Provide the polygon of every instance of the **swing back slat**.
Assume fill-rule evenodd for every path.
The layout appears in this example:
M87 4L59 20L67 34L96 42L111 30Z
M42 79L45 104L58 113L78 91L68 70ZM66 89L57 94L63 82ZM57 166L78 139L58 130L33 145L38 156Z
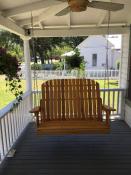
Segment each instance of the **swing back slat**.
M47 81L42 84L42 98L40 101L40 107L34 108L31 112L36 114L37 120L37 130L39 133L52 134L62 134L95 133L108 133L110 128L109 121L110 112L115 110L106 106L102 106L102 101L100 95L99 84L93 80L87 79L57 79L55 80L51 80ZM102 118L102 110L106 111L106 119L105 122Z
M52 80L48 81L42 85L42 91L41 110L42 118L44 121L55 120L80 120L84 119L85 120L92 119L96 119L101 120L102 116L101 101L99 90L99 86L98 83L94 82L93 80L79 79L63 79L61 80Z

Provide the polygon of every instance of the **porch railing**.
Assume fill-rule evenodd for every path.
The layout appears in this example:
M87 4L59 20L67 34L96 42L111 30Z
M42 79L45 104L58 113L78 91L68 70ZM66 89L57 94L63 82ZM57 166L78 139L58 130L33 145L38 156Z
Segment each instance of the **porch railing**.
M121 116L122 119L123 115L124 110L123 110L125 103L125 89L117 88L115 89L100 89L100 92L103 104L109 105L117 110L111 113L112 117L113 115L117 115ZM33 95L33 106L39 106L39 104L41 97L41 91L35 92L34 90Z
M111 88L113 89L100 89L100 93L102 100L103 104L109 105L110 106L114 108L115 109L117 110L115 111L114 111L110 114L113 115L117 115L121 117L121 120L124 116L125 104L125 97L126 93L125 89L119 88L113 88L115 89Z
M38 92L33 92L32 95L28 93L25 93L23 97L23 101L12 111L11 110L14 102L11 103L6 107L2 110L0 112L0 161L1 163L3 159L4 160L5 157L10 156L10 152L18 139L28 124L32 121L32 117L29 113L29 111L31 107L31 99L33 102L33 106L39 105L39 101L41 98L41 93L40 91ZM125 95L125 90L123 89L101 89L101 95L103 102L107 104L110 103L110 105L116 109L117 110L110 115L120 115L122 119L124 115Z
M35 71L35 77L36 75L38 79L43 80L55 79L68 78L72 78L81 77L95 79L103 79L108 76L110 80L111 79L118 80L119 78L119 70L109 70L105 72L105 70L85 70L84 72L80 72L77 70L71 70L73 71L65 70L37 70L39 71ZM22 75L23 73L23 79L25 79L25 74L23 70ZM32 76L34 79L34 73L32 70Z
M23 131L32 119L31 115L29 114L30 104L31 100L30 99L31 95L29 93L25 93L23 96L23 100L21 101L19 105L12 110L11 110L15 101L12 102L7 106L0 111L0 162L2 162L7 155L8 157L11 150L11 149Z

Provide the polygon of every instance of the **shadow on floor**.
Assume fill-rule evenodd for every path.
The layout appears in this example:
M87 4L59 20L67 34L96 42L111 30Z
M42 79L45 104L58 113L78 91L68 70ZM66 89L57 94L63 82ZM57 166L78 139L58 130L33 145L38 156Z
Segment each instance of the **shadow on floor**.
M32 122L28 128L25 133L22 137L21 141L17 144L15 157L10 158L6 161L6 165L3 169L1 175L118 175L131 175L131 129L122 121L117 120L111 122L111 133L104 135L101 134L97 135L73 135L55 136L37 135L36 132L35 126Z

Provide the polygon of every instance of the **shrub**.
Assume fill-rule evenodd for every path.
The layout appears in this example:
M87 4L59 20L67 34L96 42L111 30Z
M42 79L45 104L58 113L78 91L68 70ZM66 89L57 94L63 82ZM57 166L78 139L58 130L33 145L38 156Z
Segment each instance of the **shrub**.
M53 64L53 69L56 70L63 70L64 68L64 63L62 62L57 62Z
M37 63L31 65L31 70L42 70L42 65Z
M6 51L6 49L2 48L0 48L0 74L5 74L6 78L5 80L7 81L6 85L9 86L9 89L13 95L15 95L16 98L19 103L22 99L21 95L23 94L22 90L20 89L22 88L20 82L21 84L21 80L20 77L21 77L20 73L19 73L21 69L20 67L20 63L15 56L13 56Z
M82 63L84 66L84 57L79 55L81 54L80 53L78 49L75 49L75 51L74 55L70 56L66 56L65 60L66 62L66 66L67 64L68 69L74 69L79 68L80 70Z

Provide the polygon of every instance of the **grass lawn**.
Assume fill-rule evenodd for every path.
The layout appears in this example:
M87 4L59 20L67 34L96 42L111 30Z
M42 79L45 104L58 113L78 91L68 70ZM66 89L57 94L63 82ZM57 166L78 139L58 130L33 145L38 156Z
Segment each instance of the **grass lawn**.
M4 107L8 104L15 99L15 98L8 89L8 87L6 87L6 83L5 78L4 76L0 76L0 109ZM110 88L118 88L118 82L115 80L110 80ZM102 80L96 80L99 82L100 86L100 88L104 88L104 81ZM38 80L38 87L39 91L41 89L41 85L43 81L44 80ZM23 81L21 82L23 91L25 91L25 80L21 80ZM107 84L106 82L106 86L107 88ZM34 85L33 86L34 88Z
M11 93L8 88L7 86L6 88L6 85L5 76L0 76L0 109L4 107L8 104L15 99L15 96L11 94ZM22 81L21 85L22 83L22 90L25 91L25 81Z

